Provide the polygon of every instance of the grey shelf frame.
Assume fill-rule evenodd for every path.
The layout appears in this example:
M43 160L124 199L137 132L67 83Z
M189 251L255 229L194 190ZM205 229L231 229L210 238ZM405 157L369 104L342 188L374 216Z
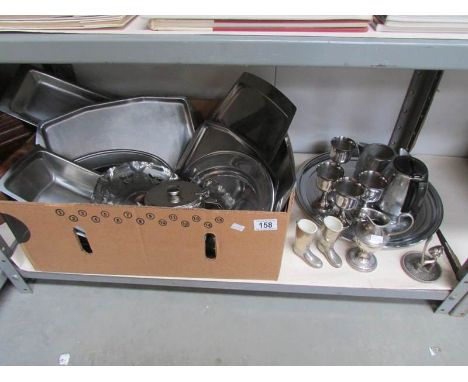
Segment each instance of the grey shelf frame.
M468 70L468 40L344 37L296 37L197 35L124 35L70 34L0 33L0 64L64 64L99 63L229 65L331 67L392 68L422 70ZM210 289L269 293L278 293L428 300L441 301L435 312L463 316L467 313L468 273L462 274L456 287L451 291L423 289L380 289L290 285L273 282L264 283L135 277L89 275L22 271L11 259L17 245L7 246L0 235L0 289L7 279L22 293L30 293L31 289L27 283L28 279L38 279L77 282L146 285L160 287ZM402 138L406 138L422 127L422 123L407 123L408 130ZM418 111L409 120L423 120L423 112ZM424 97L430 101L435 89Z
M468 40L349 37L258 36L195 35L101 34L78 34L0 33L0 63L46 63L50 64L71 63L117 63L233 65L300 66L389 68L448 70L468 69Z
M7 277L5 275L1 270L0 273L0 290L6 282L7 281Z
M447 290L415 289L398 289L337 287L284 284L274 281L261 282L243 281L191 279L123 276L63 273L30 271L23 270L16 265L11 258L19 244L15 241L10 247L0 236L0 268L10 280L20 293L31 293L32 289L27 284L27 280L50 280L72 282L119 284L150 286L169 288L191 288L209 290L241 291L252 292L318 295L360 297L405 299L422 300L445 301L452 292Z

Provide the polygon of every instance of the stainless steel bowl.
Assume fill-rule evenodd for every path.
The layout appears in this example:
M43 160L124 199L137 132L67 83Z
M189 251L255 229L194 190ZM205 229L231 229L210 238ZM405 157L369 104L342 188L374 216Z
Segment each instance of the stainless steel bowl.
M98 179L99 175L61 157L44 150L34 150L23 159L12 166L0 180L0 190L9 196L19 201L54 203L90 203L92 193Z

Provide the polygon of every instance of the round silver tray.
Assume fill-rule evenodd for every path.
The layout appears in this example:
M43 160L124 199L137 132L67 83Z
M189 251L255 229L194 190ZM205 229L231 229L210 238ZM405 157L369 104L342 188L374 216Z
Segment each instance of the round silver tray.
M272 211L274 207L275 195L275 189L273 181L267 169L256 159L246 154L232 151L215 151L198 159L185 168L181 176L190 180L198 184L209 193L210 197L214 199L221 209L232 210Z
M433 185L429 183L428 191L423 204L415 219L413 227L408 231L402 234L392 236L385 247L391 248L408 246L425 240L431 235L435 233L442 223L443 217L443 205L441 199ZM302 210L313 220L321 225L324 215L312 207L312 202L320 197L321 193L316 185L316 169L317 165L326 160L330 159L329 154L322 154L304 163L300 168L297 174L296 199ZM353 176L357 158L352 158L351 161L343 165L345 176ZM343 231L342 237L348 240L352 240L353 236L352 226Z

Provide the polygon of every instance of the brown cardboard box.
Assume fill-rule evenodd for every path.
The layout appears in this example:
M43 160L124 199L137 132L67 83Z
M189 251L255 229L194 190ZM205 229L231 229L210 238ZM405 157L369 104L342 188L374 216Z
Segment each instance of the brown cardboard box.
M24 223L30 232L29 240L22 244L25 252L36 270L50 272L199 278L262 279L274 280L278 278L289 217L289 212L222 211L199 209L178 209L136 206L79 204L50 204L0 201L0 212L10 215ZM259 229L270 229L276 226L276 230L255 230L254 221Z
M50 204L0 201L0 213L11 215L25 224L30 233L28 240L21 245L36 270L47 272L58 272L121 275L202 278L256 279L277 280L280 269L289 216L287 212L221 211L198 209L189 210L151 207L98 205L90 204ZM192 100L191 104L202 120L210 115L218 100ZM277 230L255 231L254 220L276 219ZM8 164L8 166L24 154L19 152ZM211 233L215 238L215 243L205 236ZM85 252L89 243L92 253ZM215 248L215 258L208 258L213 256L212 244ZM27 152L30 147L26 147L23 151Z

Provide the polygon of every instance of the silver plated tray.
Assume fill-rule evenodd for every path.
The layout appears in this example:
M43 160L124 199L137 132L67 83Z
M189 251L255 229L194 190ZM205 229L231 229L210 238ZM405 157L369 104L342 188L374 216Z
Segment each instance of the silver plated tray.
M86 107L49 121L40 126L36 143L43 144L50 150L66 158L73 160L94 152L115 149L129 149L143 151L158 156L174 168L185 147L192 137L194 132L194 128L190 106L187 100L183 98L157 97L141 97L105 103Z
M429 183L429 187L423 205L415 218L415 222L412 228L408 231L402 234L392 236L385 247L392 248L409 246L425 240L430 236L435 233L442 223L444 211L442 201L433 185ZM298 203L304 212L314 221L321 224L324 215L312 207L312 202L320 197L321 193L316 186L316 169L317 165L326 160L330 159L329 154L322 154L304 163L299 170L297 174L296 198ZM345 176L353 176L357 158L352 158L351 161L343 165L345 172ZM342 237L348 240L353 240L353 235L352 226L343 232Z
M23 76L16 78L0 100L0 111L15 117L35 126L39 126L46 121L86 106L93 105L104 102L109 101L109 98L60 79L36 70L30 70Z

